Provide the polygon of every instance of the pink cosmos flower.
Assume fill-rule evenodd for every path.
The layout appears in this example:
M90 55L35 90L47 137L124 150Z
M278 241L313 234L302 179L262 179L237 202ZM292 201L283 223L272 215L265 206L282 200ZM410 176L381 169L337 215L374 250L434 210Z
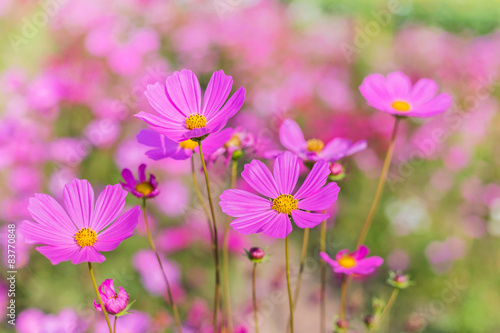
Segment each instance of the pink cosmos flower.
M93 189L87 180L75 179L65 186L63 194L65 209L51 196L44 194L37 194L30 199L28 209L35 222L24 220L21 225L20 229L25 238L26 243L45 245L37 248L38 251L49 259L53 265L70 260L74 265L83 262L103 262L106 258L98 251L112 251L124 240L132 236L140 214L140 207L137 206L120 215L123 209L127 192L122 189L120 185L108 185L99 196L95 202Z
M368 247L361 245L356 251L349 253L349 250L345 249L340 251L336 254L335 260L332 260L325 252L320 252L320 257L333 268L333 272L349 275L355 274L356 275L368 275L374 272L376 268L382 265L384 261L382 258L375 256L366 258L369 253Z
M298 155L302 160L309 161L313 161L324 160L328 162L333 162L345 157L366 149L367 145L366 140L361 140L354 143L350 140L341 138L336 138L325 144L321 139L311 139L305 140L303 133L299 126L293 119L285 119L280 127L279 134L282 145L290 151ZM267 154L270 156L275 156L282 152L272 152Z
M226 190L220 197L220 205L224 213L237 218L230 224L235 230L245 235L262 232L272 237L285 238L292 230L291 218L299 228L312 228L328 218L328 214L312 213L331 207L337 199L340 188L333 182L325 185L329 173L328 164L324 161L319 161L315 164L298 191L294 191L299 177L299 164L297 156L289 152L286 152L275 159L273 175L263 162L255 160L245 166L242 177L253 189L265 196L264 198L246 191L237 189Z
M209 164L213 164L219 156L225 157L225 164L228 164L231 159L238 160L244 154L255 153L256 140L253 134L244 128L238 127L233 130L231 128L231 134L229 138L224 142L222 146L218 149L208 158Z
M243 87L239 88L231 98L226 102L232 87L232 77L225 75L222 70L213 73L201 104L201 90L199 82L194 73L189 70L184 69L180 72L176 72L167 78L166 85L158 82L153 85L148 85L145 94L150 104L156 111L158 115L141 112L134 116L147 123L150 128L176 142L181 142L189 139L202 137L220 131L231 117L240 109L244 101L245 91Z
M112 279L106 279L99 287L99 292L105 308L108 313L114 315L119 313L123 311L127 307L129 300L129 296L125 290L119 285L119 291L120 292L116 293L113 281ZM95 309L102 312L102 308L99 301L94 299L93 301Z
M438 86L436 82L430 79L423 78L418 81L412 86L409 77L400 72L392 72L385 77L380 74L371 74L365 78L359 88L360 92L367 101L369 105L379 110L392 114L400 116L421 117L430 117L444 112L451 106L451 95L444 93L436 95L438 90Z
M128 191L138 198L152 198L157 196L160 192L158 189L158 184L155 175L151 174L149 180L147 180L146 173L146 164L140 164L138 171L139 180L136 180L131 170L126 168L122 172L122 176L125 182L120 182L124 190Z
M189 139L181 142L176 142L169 139L164 135L149 129L143 129L137 136L138 142L147 146L155 148L146 152L146 155L153 160L158 160L169 157L178 160L184 160L190 158L194 152L199 154L198 142ZM209 156L222 147L228 141L229 141L234 130L231 128L227 128L219 132L209 136L204 140L202 142L202 149L205 156Z

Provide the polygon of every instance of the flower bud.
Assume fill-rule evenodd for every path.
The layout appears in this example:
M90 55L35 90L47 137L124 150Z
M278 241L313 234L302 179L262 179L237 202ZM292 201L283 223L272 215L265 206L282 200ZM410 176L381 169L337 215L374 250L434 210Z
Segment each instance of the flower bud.
M251 261L256 263L260 262L264 259L265 255L265 253L263 249L258 247L253 247L249 249L251 250L246 251L248 257Z
M106 311L110 314L115 315L120 313L126 309L129 301L129 297L126 291L120 286L118 294L116 293L112 279L107 279L99 286L99 293ZM93 300L94 306L98 311L103 311L99 301Z
M331 181L335 181L342 180L346 175L345 170L342 164L335 162L334 162L329 165L330 174L327 178Z
M243 151L241 150L237 150L232 153L232 159L233 161L237 161L241 159L243 156Z
M401 289L405 289L409 287L414 282L410 281L409 275L394 272L390 272L389 275L387 282L389 285L395 288Z
M337 329L344 330L348 328L349 326L349 321L346 319L339 318L338 320L337 318L336 325Z
M366 327L368 328L372 328L374 326L375 322L375 318L374 316L369 314L365 316L363 321Z

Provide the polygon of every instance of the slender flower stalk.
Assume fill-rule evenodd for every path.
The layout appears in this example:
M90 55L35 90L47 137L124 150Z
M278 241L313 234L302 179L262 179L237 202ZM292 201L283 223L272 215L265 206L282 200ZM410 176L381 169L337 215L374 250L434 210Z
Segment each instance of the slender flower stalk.
M117 332L116 328L118 316L115 316L114 323L114 331L112 332L116 333Z
M286 265L286 270L287 286L289 299L290 319L289 321L290 325L290 329L291 333L295 332L294 331L294 327L293 322L294 324L293 313L293 303L291 287L290 282L290 277L289 256L289 238L287 234L285 241L285 245Z
M231 220L229 215L226 215L223 244L223 285L224 283L223 289L224 293L223 294L226 313L227 327L227 332L233 332L232 325L232 318L230 302L229 274L229 251L228 247L229 243L229 232L230 224ZM231 169L231 178L230 187L232 190L235 186L237 173L237 161L233 161Z
M340 318L345 320L346 306L347 292L351 281L350 276L346 275L343 275L341 285L341 291L340 310Z
M164 279L166 284L169 300L177 327L180 333L182 333L182 324L179 315L178 310L173 298L170 284L168 279L165 273L160 257L158 253L152 237L150 229L148 224L146 204L147 199L145 196L143 199L143 211L145 224L148 240L152 249L155 254L161 270Z
M88 265L89 271L97 297L99 301L102 311L104 314L110 333L114 333L113 332L109 319L108 314L105 307L98 289L94 275L93 271L93 267L91 262L88 262Z
M384 309L380 317L372 328L369 332L369 333L374 332L379 328L383 321L385 317L390 311L393 305L394 304L399 292L399 288L394 288L389 300L384 308Z
M324 333L326 329L325 321L326 315L326 262L323 260L321 260L320 265L320 278L321 282L320 293L320 333ZM325 253L326 249L326 220L321 223L320 236L320 251Z
M214 332L218 332L218 310L219 306L220 284L220 273L219 260L218 237L217 226L215 217L215 213L212 200L208 174L203 153L202 149L201 140L198 143L200 153L200 157L205 177L207 192L212 219L213 227L213 246L215 265L215 288L214 305L213 322L214 328Z
M396 134L397 134L398 126L401 117L397 116L396 115L393 129L391 138L388 150L386 154L383 166L374 199L371 206L369 213L366 219L359 237L357 243L357 247L364 243L375 214L377 208L382 194L387 177L389 169L392 159L394 151Z
M196 177L195 169L194 154L191 158L191 169L193 184L195 188L195 191L197 195L199 201L203 209L207 219L208 225L209 228L212 241L213 243L213 231L209 212L207 207L206 206L204 201L200 190L198 184Z
M257 262L254 262L253 268L252 281L252 292L253 308L254 312L255 332L259 333L258 318L257 304L256 295L256 278Z
M300 288L302 280L302 276L305 264L305 259L307 254L307 250L309 238L309 235L310 229L305 227L304 232L302 248L301 257L299 265L299 271L293 299L293 308L294 310L297 305L297 304L300 292ZM288 323L287 331L288 333L290 328Z

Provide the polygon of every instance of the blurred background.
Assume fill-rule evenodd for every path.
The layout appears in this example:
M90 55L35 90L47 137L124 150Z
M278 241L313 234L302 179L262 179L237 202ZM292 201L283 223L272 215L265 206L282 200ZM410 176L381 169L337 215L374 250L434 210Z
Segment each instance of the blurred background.
M340 197L329 221L327 248L330 255L343 248L353 248L372 199L392 127L393 118L366 105L357 88L366 75L401 70L415 80L425 77L434 79L455 100L451 111L428 120L407 120L402 125L387 186L366 244L386 262L375 276L352 284L348 305L353 332L363 332L362 321L374 297L387 299L392 289L384 284L390 269L408 272L416 284L400 293L386 332L500 332L499 256L500 204L498 110L500 62L500 1L449 0L437 1L391 0L300 0L294 1L260 0L109 0L63 0L25 1L4 0L0 1L0 207L2 262L6 262L7 224L30 218L26 205L33 193L42 192L61 200L63 186L75 177L88 179L97 191L120 181L122 168L136 169L143 162L158 178L162 194L150 204L156 239L174 283L175 295L188 332L210 332L213 276L209 234L190 179L190 161L150 160L143 154L148 148L137 143L136 133L146 126L132 115L150 108L143 94L147 85L164 79L175 70L187 68L195 72L204 88L214 70L222 69L234 78L234 90L243 85L247 91L245 105L229 125L246 127L260 142L253 156L245 156L239 167L269 149L281 149L277 133L283 119L293 118L302 126L306 136L327 140L336 137L368 140L368 149L345 160L348 176L340 182ZM17 332L107 332L91 303L94 295L85 265L75 266L67 262L54 266L17 234ZM99 281L110 277L136 300L133 314L123 318L118 332L169 332L173 322L165 305L165 289L140 221L136 236L126 241L95 269ZM231 233L231 293L234 322L239 332L252 332L250 281L252 264L242 255L244 247L260 246L273 256L259 267L257 294L263 304L261 332L283 332L288 315L285 288L283 243L263 236L247 237ZM319 229L312 232L296 320L297 332L319 330ZM328 328L338 312L339 279L328 272ZM221 160L212 166L211 175L217 194L229 186L228 168ZM292 275L297 273L303 231L297 228L292 234ZM7 304L7 284L5 278L0 281L0 302ZM13 331L5 319L6 306L1 305L2 332ZM129 195L129 206L141 203ZM218 208L220 226L225 219Z

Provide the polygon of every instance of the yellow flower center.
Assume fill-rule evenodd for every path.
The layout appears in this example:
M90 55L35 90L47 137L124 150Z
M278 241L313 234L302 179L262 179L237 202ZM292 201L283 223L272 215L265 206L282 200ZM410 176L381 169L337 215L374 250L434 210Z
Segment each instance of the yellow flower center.
M147 181L140 183L135 186L136 191L146 196L152 193L154 189L154 187Z
M307 150L313 152L319 152L323 150L324 146L324 144L322 140L316 139L309 139L307 142Z
M86 227L81 229L75 234L74 238L78 245L82 248L87 246L91 246L96 243L97 239L97 233L93 230L89 228Z
M224 145L225 148L232 147L241 147L241 141L240 137L236 134L234 134L229 141L227 141Z
M198 143L190 139L183 141L179 143L179 146L184 149L189 149L193 150L198 144Z
M402 112L407 112L410 110L410 106L407 102L401 101L396 101L392 103L392 107L397 111Z
M339 265L345 268L350 268L356 265L356 260L352 257L348 255L344 255L341 259L338 260Z
M186 128L190 130L192 130L198 128L202 128L206 127L207 120L204 115L196 114L190 114L186 119Z
M273 200L272 209L278 212L279 213L283 213L289 215L290 215L292 211L297 209L298 200L297 200L291 195L286 194L282 194Z

